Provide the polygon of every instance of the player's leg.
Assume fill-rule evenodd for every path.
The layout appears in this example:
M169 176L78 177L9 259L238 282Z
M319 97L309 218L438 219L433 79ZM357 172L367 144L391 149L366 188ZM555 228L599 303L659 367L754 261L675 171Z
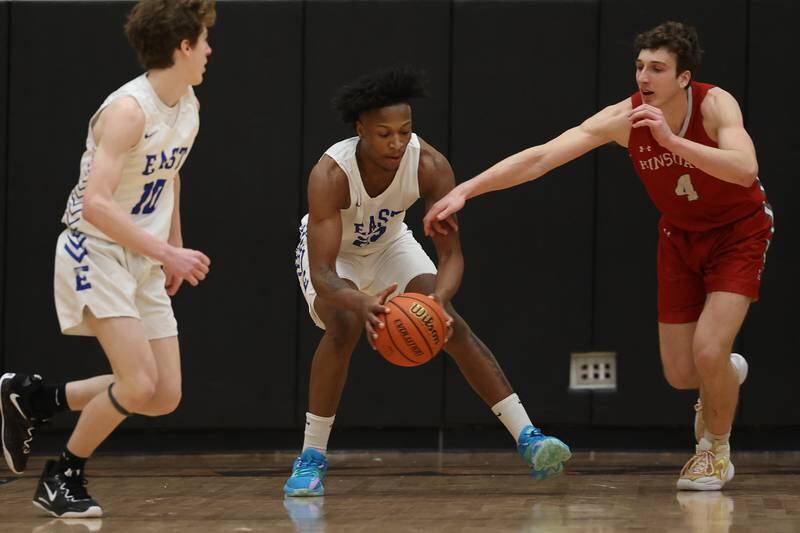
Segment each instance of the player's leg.
M113 380L113 375L104 375L67 383L52 384L45 381L37 374L26 374L9 372L0 376L0 419L2 423L2 431L0 435L5 459L11 471L18 474L24 473L36 433L42 423L47 421L60 412L69 411L79 411L95 396L107 388Z
M730 459L729 439L739 394L740 378L731 355L733 343L749 308L750 298L737 294L722 292L712 292L708 296L705 308L698 321L693 343L693 349L697 371L701 381L702 415L705 422L704 434L697 445L696 453L683 468L677 486L683 490L720 490L734 475L734 466Z
M765 264L767 250L774 233L772 210L765 203L760 210L728 227L710 234L707 239L711 252L707 261L704 281L708 295L698 326L693 345L696 365L702 381L701 393L705 426L704 436L713 441L718 441L730 431L738 398L738 389L747 376L748 368L746 360L740 354L731 354L730 362L723 352L730 350L752 302L758 299L761 278Z
M320 417L330 417L334 415L338 407L347 377L351 356L363 330L363 325L355 313L337 308L317 298L314 305L317 314L325 325L325 332L313 356L309 385L309 411ZM356 288L354 284L346 280L351 287Z
M181 363L179 343L177 335L163 338L153 339L149 341L155 360L158 377L154 394L145 405L138 409L136 414L153 417L166 415L175 411L180 403L182 395L182 386Z
M34 504L57 517L95 517L103 515L101 508L89 495L85 486L85 463L95 450L124 419L147 405L155 394L158 377L158 369L142 323L138 319L129 317L96 318L87 307L85 314L87 324L97 337L111 365L114 375L114 383L95 397L86 405L64 450L57 461L48 461L34 495Z
M325 332L313 356L309 386L309 406L306 418L303 447L300 455L294 462L291 475L284 486L284 493L288 496L318 496L325 495L323 481L327 471L327 462L326 457L328 440L347 377L351 355L363 330L363 326L355 313L337 308L317 298L313 304L317 316L325 327Z
M669 323L659 322L658 326L661 362L665 378L672 387L679 390L694 390L700 388L700 378L696 370L692 346L697 323L697 321L685 323Z
M533 425L521 401L511 387L504 373L490 349L476 336L467 323L457 312L449 302L445 309L453 320L453 333L444 349L452 358L469 384L504 425L515 440L522 457L532 469L531 475L537 479L543 479L563 473L564 463L571 457L570 449L557 438L543 435L540 430ZM423 294L433 294L437 276L428 273L418 275L407 284L404 292L415 292Z
M69 382L64 385L67 408L71 411L82 411L85 406L96 396L107 389L110 384L114 382L114 378L113 374L107 374L89 378L87 379Z
M695 366L695 360L693 346L697 322L693 322L685 324L672 324L659 322L660 353L665 378L672 387L681 390L699 390L699 395L695 407L695 415L694 426L695 438L698 443L703 438L706 426L704 418L702 398L705 390L701 387L700 377ZM738 384L742 384L747 376L748 365L744 357L737 353L730 353L730 360L736 371Z
M703 431L694 455L682 470L677 488L691 490L719 490L734 476L734 467L730 460L729 438L739 393L739 388L747 373L747 363L739 354L731 354L731 349L752 301L757 300L766 252L772 235L772 219L766 205L762 210L727 227L694 235L685 255L688 260L702 266L704 288L707 293L694 335L692 347L696 369L700 379L701 416L705 424L696 424L696 433Z
M749 308L750 298L744 295L725 292L713 292L708 295L706 305L698 322L693 344L696 367L701 380L703 393L704 415L707 432L718 435L729 433L731 428L738 399L739 379L731 357L731 349Z
M319 299L310 279L308 257L306 251L306 226L303 222L300 231L300 242L297 248L295 265L300 286L309 308L309 313L317 326L324 329L324 334L313 356L309 381L309 406L307 411L303 445L300 456L294 462L291 475L284 485L284 493L288 496L320 496L324 494L323 480L327 471L326 457L328 440L347 377L351 355L363 330L363 325L354 313L333 306ZM356 279L357 264L341 258L337 261L337 272ZM357 290L356 284L345 278L346 283Z
M93 335L84 319L84 308L98 309L101 316L138 316L131 298L136 288L136 279L121 266L127 263L123 249L118 245L65 229L57 240L54 279L55 301L60 325L64 334ZM107 388L113 378L109 376L101 376L69 383L46 383L39 376L7 373L0 380L0 415L2 419L2 442L6 459L12 471L20 473L25 469L36 429L40 423L65 410L82 410L88 402Z
M704 427L701 396L702 392L700 377L696 368L693 348L694 338L698 320L705 304L706 291L699 265L701 258L694 259L698 254L697 246L693 248L691 238L692 234L670 225L662 220L659 227L658 257L657 261L659 336L661 362L665 378L672 387L680 390L699 389L699 395L694 407L694 418L695 434L702 434Z

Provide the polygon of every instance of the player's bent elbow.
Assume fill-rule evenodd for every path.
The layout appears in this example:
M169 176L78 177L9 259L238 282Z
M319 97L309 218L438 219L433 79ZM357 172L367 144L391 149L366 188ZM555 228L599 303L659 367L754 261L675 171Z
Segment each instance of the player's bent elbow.
M96 225L99 213L102 209L103 199L95 195L91 195L87 194L83 200L82 205L82 218L91 224Z
M747 188L751 187L758 177L758 168L757 164L746 170L742 177L741 185Z

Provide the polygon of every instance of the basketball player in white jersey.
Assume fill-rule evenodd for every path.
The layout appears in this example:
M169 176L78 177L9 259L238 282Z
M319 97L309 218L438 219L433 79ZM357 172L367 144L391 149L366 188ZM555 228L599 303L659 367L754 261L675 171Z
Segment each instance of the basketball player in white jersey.
M37 424L63 410L83 411L58 461L47 461L32 503L55 517L102 517L102 508L88 495L84 473L86 460L124 419L133 414L156 416L173 412L182 396L177 324L169 301L184 280L195 286L208 274L210 261L203 253L183 247L179 211L180 172L199 128L199 105L191 86L201 83L210 50L206 35L216 19L214 0L140 0L131 12L125 30L146 72L111 94L91 118L78 183L69 196L62 220L66 228L57 240L55 263L55 301L63 334L96 336L109 360L113 374L65 384L46 385L40 377L8 373L0 378L3 452L11 470L20 474L25 468Z
M365 76L341 90L335 102L345 121L353 125L358 135L330 147L311 171L308 188L309 214L303 218L296 258L297 274L313 320L325 332L312 361L304 446L283 489L287 496L316 496L324 494L323 479L327 470L327 443L346 378L351 354L363 330L372 344L376 329L383 327L380 315L388 311L384 302L397 292L410 291L434 296L452 317L452 334L445 346L472 387L507 427L535 478L541 479L560 474L570 454L568 447L556 438L545 436L534 426L489 349L474 334L450 304L463 274L463 260L457 232L433 237L439 260L438 270L403 222L406 209L421 197L429 207L454 187L455 180L448 159L412 132L410 99L424 95L420 77L408 68L394 68Z

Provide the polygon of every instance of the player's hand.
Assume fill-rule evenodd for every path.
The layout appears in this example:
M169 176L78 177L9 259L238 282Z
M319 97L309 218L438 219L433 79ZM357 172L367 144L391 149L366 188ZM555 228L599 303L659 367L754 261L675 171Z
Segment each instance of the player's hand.
M167 268L163 268L166 277L165 286L167 294L171 297L175 295L178 291L184 280L178 276L173 272L169 271Z
M659 108L646 104L642 104L631 111L628 117L631 122L633 128L649 127L652 135L658 144L665 147L675 134L671 130L662 112Z
M365 296L364 304L362 315L365 321L365 328L367 339L371 347L375 350L374 339L378 337L377 330L386 327L381 316L390 313L390 308L384 305L387 299L398 287L398 283L393 283L375 296Z
M434 293L427 296L437 302L440 306L445 316L446 322L446 326L447 330L445 338L445 344L450 340L454 332L453 322L453 318L447 313L446 307L447 303L443 301L443 299Z
M424 232L426 236L432 237L436 234L446 235L451 231L458 231L458 226L453 215L464 207L466 199L464 195L456 187L434 204L427 212L423 220L424 228Z
M193 286L197 286L199 282L205 279L210 267L210 260L206 255L199 251L186 248L182 248L170 246L163 263L163 267L169 282L170 276L175 277L188 282Z

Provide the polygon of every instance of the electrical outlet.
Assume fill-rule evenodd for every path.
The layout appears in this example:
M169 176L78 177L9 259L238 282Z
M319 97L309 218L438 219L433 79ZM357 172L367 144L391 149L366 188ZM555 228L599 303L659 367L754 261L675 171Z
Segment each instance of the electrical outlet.
M616 352L580 352L571 354L570 379L569 390L616 390L617 377Z

